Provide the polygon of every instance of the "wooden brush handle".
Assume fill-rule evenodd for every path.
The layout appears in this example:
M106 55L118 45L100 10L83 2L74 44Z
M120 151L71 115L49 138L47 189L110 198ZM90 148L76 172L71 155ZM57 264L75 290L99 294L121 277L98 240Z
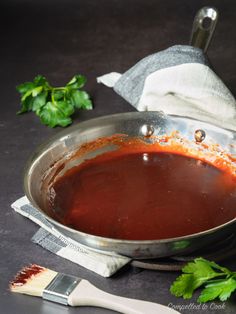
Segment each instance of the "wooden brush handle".
M122 297L116 296L105 292L97 288L91 284L86 280L81 280L77 287L73 290L68 299L68 304L72 306L92 306L101 307L113 310L121 313L128 314L173 314L178 312L166 306L150 302L133 299Z

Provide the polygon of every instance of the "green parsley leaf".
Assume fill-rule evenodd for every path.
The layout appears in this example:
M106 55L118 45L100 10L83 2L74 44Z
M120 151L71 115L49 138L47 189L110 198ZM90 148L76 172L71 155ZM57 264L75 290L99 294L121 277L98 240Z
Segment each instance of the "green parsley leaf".
M30 95L25 99L23 101L22 97L21 100L22 106L20 111L17 112L17 114L19 114L31 111L32 109L33 101L33 97Z
M39 111L39 115L42 122L42 123L47 125L53 128L54 127L57 125L64 127L70 124L71 122L71 118L67 117L61 110L60 108L51 102L47 102L47 104Z
M45 77L41 75L37 75L34 79L34 84L37 86L42 86L47 87L49 88L50 86L48 82Z
M171 293L177 297L182 297L185 299L189 299L191 298L194 291L197 288L196 283L195 281L194 283L194 276L191 274L184 274L180 276L176 279L176 280L172 285L170 289Z
M83 76L78 74L73 77L65 87L52 87L43 75L36 76L33 81L24 83L17 86L17 90L21 95L21 102L22 106L20 111L16 112L19 114L26 112L33 111L39 116L42 123L50 127L60 126L64 127L72 123L71 115L75 112L76 109L92 109L92 103L87 92L78 89L83 87L86 82L86 78Z
M53 97L54 95L54 100L63 100L65 97L65 90L54 90Z
M44 91L42 92L36 96L32 99L32 111L36 111L38 110L45 105L48 93L47 91Z
M206 285L205 289L203 289L198 299L198 301L202 303L205 302L213 300L217 298L218 298L222 301L223 301L227 300L230 296L236 289L236 280L232 277L228 279L225 279L220 282L213 283Z
M85 84L86 82L86 78L84 76L80 75L75 75L70 81L70 82L66 84L66 88L67 87L71 89L78 89L82 88Z
M217 265L215 263L206 261L205 259L201 258L196 258L194 261L189 263L185 266L184 266L182 270L184 273L193 274L193 275L195 279L198 283L198 286L210 279L221 275L221 273L215 271L212 267L213 265Z
M66 116L71 116L73 114L75 110L73 105L68 101L57 101L56 104L59 110Z
M33 82L25 82L25 83L18 85L16 88L19 93L24 94L29 91L33 90L36 86Z
M188 299L192 297L194 291L201 286L205 286L198 299L198 302L206 302L218 298L223 301L230 297L231 293L236 290L236 273L211 261L201 258L197 258L192 262L188 263L182 270L183 274L179 276L171 286L170 288L170 292L177 297L183 297L184 299Z
M35 88L32 90L32 96L35 97L42 92L43 88L43 86L39 86Z
M74 90L70 92L71 96L71 100L74 106L75 107L79 109L85 109L89 110L92 109L92 104L90 98L89 100L89 95L84 91L80 91Z

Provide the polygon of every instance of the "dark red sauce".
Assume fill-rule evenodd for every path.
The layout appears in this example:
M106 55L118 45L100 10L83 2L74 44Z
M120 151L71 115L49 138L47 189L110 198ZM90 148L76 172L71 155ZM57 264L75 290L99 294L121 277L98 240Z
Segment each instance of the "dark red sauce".
M86 233L111 238L134 240L143 240L162 239L183 236L206 230L220 225L234 218L236 211L236 187L235 178L227 172L205 162L178 154L152 151L145 152L136 150L132 152L122 151L109 152L87 161L78 166L71 169L52 185L54 198L50 205L50 209L53 213L55 219L68 226Z

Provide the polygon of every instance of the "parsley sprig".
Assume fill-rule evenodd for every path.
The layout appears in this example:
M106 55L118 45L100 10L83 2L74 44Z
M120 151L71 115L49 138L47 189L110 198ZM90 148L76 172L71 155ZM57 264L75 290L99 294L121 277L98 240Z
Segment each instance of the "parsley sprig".
M26 82L18 86L17 85L17 90L21 95L21 102L22 106L18 114L33 111L38 116L39 116L42 123L50 127L60 126L64 127L72 123L71 115L73 114L76 109L85 109L89 110L92 109L92 103L87 92L80 90L86 84L86 78L81 75L76 75L63 87L52 87L44 76L39 75L34 78L33 82Z
M202 286L204 287L198 299L198 302L202 303L213 300L218 298L222 301L227 300L230 296L236 289L236 272L233 272L226 268L220 266L214 262L201 258L197 258L192 262L188 263L182 270L183 274L178 277L175 281L170 288L171 293L177 297L182 297L185 299L189 299L192 297L194 290Z

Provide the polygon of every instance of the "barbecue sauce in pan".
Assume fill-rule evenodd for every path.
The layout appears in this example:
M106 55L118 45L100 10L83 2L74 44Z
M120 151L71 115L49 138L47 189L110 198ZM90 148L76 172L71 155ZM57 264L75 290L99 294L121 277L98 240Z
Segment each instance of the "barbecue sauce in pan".
M234 218L236 211L236 185L235 178L229 173L206 162L190 157L179 154L157 151L149 149L145 151L141 148L133 151L125 150L118 150L105 153L98 156L70 169L61 177L57 179L52 188L54 197L50 204L55 219L66 225L83 232L102 237L132 240L145 240L164 239L188 235L206 230L220 225Z

